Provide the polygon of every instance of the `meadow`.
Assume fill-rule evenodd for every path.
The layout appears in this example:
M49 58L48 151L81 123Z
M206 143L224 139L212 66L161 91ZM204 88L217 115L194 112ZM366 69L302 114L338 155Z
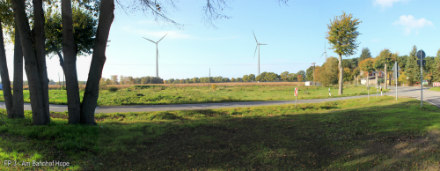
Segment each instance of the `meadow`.
M393 97L383 96L368 100L364 98L312 104L287 105L206 110L171 111L153 112L99 114L95 116L98 126L67 125L67 113L52 113L52 123L46 126L32 126L30 112L26 112L26 119L4 120L6 124L0 124L0 160L10 160L25 161L40 160L44 161L57 160L73 163L70 167L12 167L0 166L0 170L15 170L34 169L55 170L59 169L68 170L438 170L440 166L440 109L427 103L421 109L419 101L401 97L397 102ZM0 110L1 117L6 118L6 110Z
M349 96L362 95L366 95L368 92L365 86L345 86L343 95L339 96L337 87L332 87L310 86L312 87L303 86L293 83L274 83L257 85L257 83L223 83L209 84L201 83L199 84L185 84L145 85L130 85L110 86L100 90L98 102L98 106L113 106L136 105L169 104L207 103L228 102L253 101L272 101L295 100L294 91L295 87L299 88L298 95L298 99L317 99ZM67 96L65 90L61 90L51 89L49 92L50 104L67 104ZM30 103L29 94L29 90L24 90L24 101ZM377 89L371 86L370 94L376 94ZM80 91L80 100L83 96L83 91ZM2 96L2 92L0 92L0 101L3 101ZM329 96L329 87L332 97ZM115 91L110 91L112 86ZM212 85L217 87L213 89Z
M440 91L440 87L432 87L434 88L430 88L429 90L438 91Z

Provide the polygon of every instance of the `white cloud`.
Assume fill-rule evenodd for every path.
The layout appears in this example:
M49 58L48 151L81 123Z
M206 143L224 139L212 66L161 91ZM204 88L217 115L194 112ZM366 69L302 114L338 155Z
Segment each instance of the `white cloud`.
M399 25L404 27L404 31L406 35L410 34L414 29L416 31L416 35L418 34L418 30L428 26L433 27L434 27L433 23L430 21L423 18L417 19L413 18L415 17L411 15L405 16L407 15L403 15L399 17L399 20L394 22L393 25Z
M139 29L134 30L126 26L125 25L122 29L126 31L153 39L159 39L165 35L166 34L168 39L189 39L194 38L190 35L182 33L182 31L153 31L149 30Z
M382 7L383 8L392 7L393 5L394 4L398 2L405 2L409 0L374 0L373 3L374 5L378 5Z

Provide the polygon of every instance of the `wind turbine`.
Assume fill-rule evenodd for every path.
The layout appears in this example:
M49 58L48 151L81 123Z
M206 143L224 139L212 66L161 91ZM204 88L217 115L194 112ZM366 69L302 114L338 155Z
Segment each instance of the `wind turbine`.
M324 52L321 56L322 57L325 53L325 58L327 61L328 56L327 58L326 45L325 43L325 47Z
M152 40L148 39L144 37L143 38L151 42L156 44L156 77L160 77L158 75L158 59L159 55L158 48L158 43L168 34L165 34L161 39L156 42Z
M258 75L260 75L260 45L268 45L266 44L262 44L258 42L254 33L253 31L253 34L257 44L256 47L254 54L254 58L255 56L255 54L258 47Z

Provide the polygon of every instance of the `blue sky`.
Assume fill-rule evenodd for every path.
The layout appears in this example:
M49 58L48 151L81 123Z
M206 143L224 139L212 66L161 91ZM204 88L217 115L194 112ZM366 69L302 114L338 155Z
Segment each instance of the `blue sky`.
M169 33L159 44L159 76L165 79L174 78L206 77L211 67L211 76L236 77L241 77L246 74L257 74L258 60L257 55L253 57L256 43L252 34L253 29L259 42L269 44L261 47L261 72L266 71L279 74L284 71L295 72L307 69L314 61L320 66L326 59L320 57L324 50L324 46L327 42L324 36L331 19L345 11L362 21L358 30L361 34L358 38L359 46L357 54L346 58L358 57L363 47L368 47L375 58L383 48L388 48L393 52L397 51L402 55L409 54L413 45L425 51L428 56L435 56L440 46L439 40L440 36L438 25L440 21L439 1L429 0L422 1L410 0L316 0L310 1L290 0L287 6L279 5L276 0L241 0L229 1L228 5L230 9L224 10L223 13L233 18L214 21L217 29L207 26L202 19L203 14L202 10L205 0L189 1L176 1L179 10L168 9L167 13L170 18L187 26L180 29L168 24L154 21L154 17L147 13L138 12L125 14L120 8L116 8L114 21L112 25L109 37L111 41L107 50L107 59L102 76L108 78L112 75L120 75L138 77L155 75L155 45L141 37L158 40L166 33ZM78 72L79 80L86 81L91 57L78 57ZM58 73L61 73L57 56L47 61L49 78L58 81ZM12 50L11 45L7 46L8 65L12 76ZM327 49L328 56L337 56L331 49Z

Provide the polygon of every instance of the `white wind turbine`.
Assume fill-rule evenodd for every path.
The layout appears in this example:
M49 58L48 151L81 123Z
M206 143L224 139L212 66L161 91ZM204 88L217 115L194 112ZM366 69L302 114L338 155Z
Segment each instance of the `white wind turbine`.
M254 58L255 56L255 54L258 47L258 75L260 75L260 45L268 45L266 44L262 44L258 42L254 33L253 31L253 34L257 44L256 47L254 54Z
M156 42L152 40L148 39L144 37L143 38L149 41L151 41L151 42L156 44L156 77L160 77L158 75L158 59L159 55L158 48L158 43L168 34L165 34L161 39Z
M325 43L324 53L320 56L322 57L325 53L325 58L327 61L328 56L327 58L326 45Z

